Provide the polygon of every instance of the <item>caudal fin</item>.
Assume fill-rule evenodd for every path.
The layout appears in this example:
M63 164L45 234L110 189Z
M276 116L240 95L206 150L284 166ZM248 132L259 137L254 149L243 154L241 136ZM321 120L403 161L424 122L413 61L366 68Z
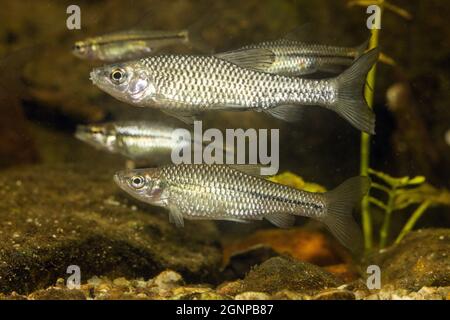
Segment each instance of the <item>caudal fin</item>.
M369 107L364 97L364 87L366 79L366 75L377 60L379 55L379 49L375 48L363 55L354 62L352 66L345 71L335 79L337 86L337 98L335 103L333 104L332 109L358 129L370 134L375 134L375 117L373 112Z
M357 176L347 180L335 189L326 193L325 194L327 209L327 213L320 219L328 228L335 237L346 247L355 253L361 252L363 240L360 228L352 217L352 209L359 203L362 198L368 191L371 183L370 178L361 176Z
M362 56L367 49L370 41L370 38L366 40L360 45L355 48L355 59L356 59Z

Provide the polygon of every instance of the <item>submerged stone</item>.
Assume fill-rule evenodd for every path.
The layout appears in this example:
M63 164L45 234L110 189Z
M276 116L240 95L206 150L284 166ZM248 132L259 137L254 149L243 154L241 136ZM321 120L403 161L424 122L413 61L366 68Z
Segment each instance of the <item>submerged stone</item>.
M212 281L219 269L222 256L217 233L214 224L208 221L194 222L189 221L184 228L177 228L170 223L165 212L154 212L152 207L138 204L139 208L131 210L132 202L117 189L112 181L112 172L94 166L83 169L66 165L60 166L29 166L3 172L0 178L0 286L0 292L7 293L14 291L24 294L51 285L59 278L67 278L73 274L66 271L71 264L80 267L80 279L82 283L95 275L132 278L149 278L168 268L177 272L190 282ZM114 205L105 200L115 199Z
M288 290L296 292L314 292L320 290L339 286L342 282L330 273L312 264L298 261L294 259L286 257L276 257L268 260L251 270L243 281L243 290L260 292L273 293L284 290Z
M389 285L395 288L401 288L416 291L424 287L444 287L450 285L450 229L423 229L409 233L401 242L374 256L371 260L369 264L375 264L379 266L381 270L381 283L382 287Z

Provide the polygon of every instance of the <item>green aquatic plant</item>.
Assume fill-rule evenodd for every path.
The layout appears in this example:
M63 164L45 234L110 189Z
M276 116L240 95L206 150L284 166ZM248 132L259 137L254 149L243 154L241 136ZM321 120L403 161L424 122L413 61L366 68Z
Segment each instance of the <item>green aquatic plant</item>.
M405 10L384 0L352 0L347 2L349 7L358 6L367 7L371 5L376 5L380 8L379 17L379 22L381 26L381 19L384 10L388 10L406 19L411 19L411 14ZM368 197L364 197L362 201L361 207L362 221L364 237L364 244L366 251L370 250L373 246L373 231L369 199ZM360 174L363 176L368 176L370 168L370 135L363 132L361 135L360 160ZM376 74L376 63L369 72L367 76L366 85L364 91L364 95L368 105L372 110L374 99L374 93ZM371 31L371 36L368 49L370 50L379 46L380 29L372 28Z
M414 205L418 205L395 240L395 243L399 243L404 236L413 229L414 225L430 206L441 205L446 205L450 206L450 192L446 190L440 190L427 183L425 177L421 176L412 177L393 177L385 173L369 169L368 173L373 177L372 190L377 190L384 194L384 200L374 197L372 194L367 197L369 203L376 206L384 212L384 217L380 232L380 238L379 247L383 248L387 246L391 229L391 222L394 212L402 210Z
M301 177L291 172L286 171L282 173L268 178L271 181L281 184L289 186L302 190L310 192L318 192L322 193L327 191L325 187L316 183L307 182Z

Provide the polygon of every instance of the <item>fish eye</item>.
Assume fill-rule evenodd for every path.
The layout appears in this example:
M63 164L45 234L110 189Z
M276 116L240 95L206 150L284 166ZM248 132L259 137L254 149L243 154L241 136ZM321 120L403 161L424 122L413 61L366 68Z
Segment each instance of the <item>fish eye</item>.
M84 49L82 45L78 43L75 43L73 47L74 52L75 51L80 52L85 51L82 49Z
M141 189L145 184L145 178L142 176L133 176L131 179L131 186L136 189Z
M93 134L97 134L104 133L104 132L103 128L99 127L92 127L91 129L91 133Z
M118 68L118 69L113 70L110 75L110 79L115 83L118 84L122 83L125 78L125 71L122 69Z

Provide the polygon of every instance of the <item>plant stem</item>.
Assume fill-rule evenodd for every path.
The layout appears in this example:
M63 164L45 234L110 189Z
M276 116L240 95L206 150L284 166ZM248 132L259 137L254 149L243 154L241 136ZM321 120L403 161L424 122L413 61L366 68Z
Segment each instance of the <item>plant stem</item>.
M403 237L411 231L418 220L431 204L431 201L427 200L422 203L414 212L405 225L399 235L395 241L395 244L398 244L403 238Z
M362 201L361 211L362 215L362 222L364 235L365 247L366 251L370 250L373 245L373 237L372 224L370 212L370 205L368 196L365 196ZM361 176L368 176L370 153L370 135L363 132L361 135L361 148L360 171ZM376 63L369 72L368 75L364 93L366 101L369 107L373 108L374 93L376 70ZM369 45L369 49L377 47L379 42L379 29L371 29L371 37ZM382 13L382 6L381 11Z
M393 210L394 202L396 194L396 190L395 188L389 193L388 197L388 201L386 206L384 219L382 227L380 231L380 248L384 248L386 245L388 238L390 226L391 217Z

